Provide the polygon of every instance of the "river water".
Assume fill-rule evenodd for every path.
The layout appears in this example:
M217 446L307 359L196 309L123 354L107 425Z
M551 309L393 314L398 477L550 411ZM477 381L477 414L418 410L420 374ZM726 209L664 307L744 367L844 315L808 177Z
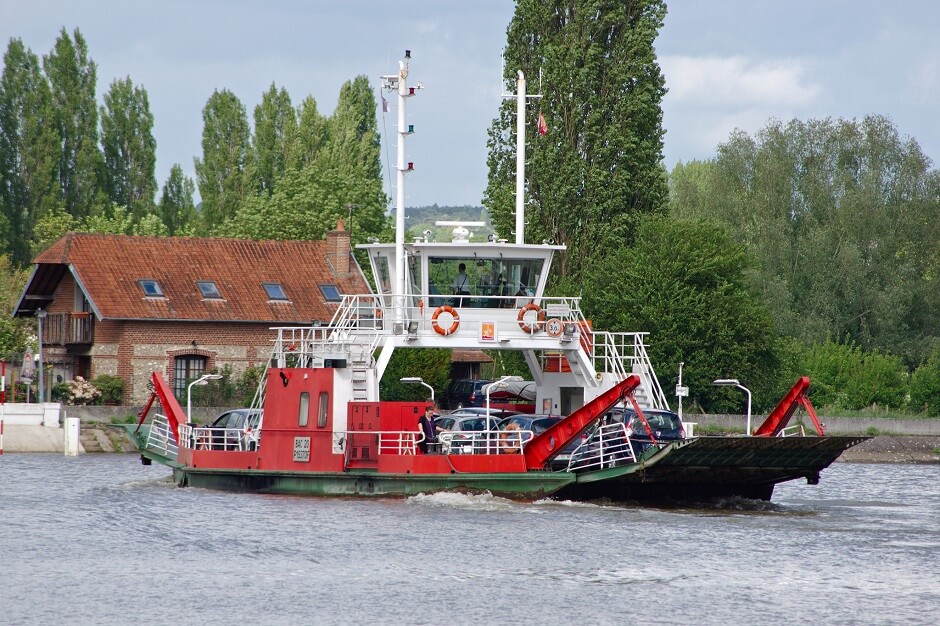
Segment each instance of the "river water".
M772 504L733 499L707 509L665 509L543 501L519 503L483 495L442 494L399 499L327 499L234 494L171 486L166 468L140 465L133 455L85 455L75 458L46 454L8 454L0 457L0 624L291 624L414 623L437 624L940 624L940 465L837 464L824 471L817 487L795 482L779 486Z

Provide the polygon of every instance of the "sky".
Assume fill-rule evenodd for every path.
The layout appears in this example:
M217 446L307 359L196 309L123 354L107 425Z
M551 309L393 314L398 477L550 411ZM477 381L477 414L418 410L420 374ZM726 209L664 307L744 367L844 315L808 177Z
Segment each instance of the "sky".
M420 80L425 88L407 102L408 122L416 127L405 154L416 168L406 181L406 206L479 205L486 183L486 134L502 98L501 55L515 3L508 0L404 0L398 3L373 0L173 0L149 1L0 0L0 42L19 37L37 55L49 54L62 28L80 30L97 65L99 102L114 80L128 77L148 91L157 145L157 182L161 189L174 162L195 180L193 158L201 155L202 109L214 90L228 89L239 97L250 116L271 83L287 89L295 105L313 95L322 114L332 114L341 84L359 75L367 75L378 91L381 75L395 73L406 48L411 50L410 85ZM882 0L676 0L668 3L668 13L655 45L668 90L662 104L665 135L664 162L670 170L677 162L711 158L735 128L754 134L772 119L860 118L871 113L891 117L901 135L915 139L935 165L940 158L940 39L934 35L940 20L940 3L930 0L887 3ZM394 203L395 100L389 114L378 113L386 191ZM537 88L530 76L530 93Z

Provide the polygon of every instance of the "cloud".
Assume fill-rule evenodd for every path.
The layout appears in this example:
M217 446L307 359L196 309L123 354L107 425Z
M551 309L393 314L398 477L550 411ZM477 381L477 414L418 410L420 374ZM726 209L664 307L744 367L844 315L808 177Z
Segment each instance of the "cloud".
M765 105L793 107L804 107L812 104L820 93L820 87L806 77L807 68L805 63L795 59L783 59L771 61L755 61L741 56L721 57L664 56L660 60L670 92L665 97L676 102L691 103L698 105L724 107L745 107Z

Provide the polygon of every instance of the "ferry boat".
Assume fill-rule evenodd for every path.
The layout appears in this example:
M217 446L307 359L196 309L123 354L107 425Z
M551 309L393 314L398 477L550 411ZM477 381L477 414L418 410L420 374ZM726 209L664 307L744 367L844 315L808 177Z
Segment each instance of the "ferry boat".
M494 238L474 243L469 229L483 224L438 222L454 229L450 242L434 242L429 234L406 243L404 223L405 176L414 168L405 161L405 142L413 129L405 124L406 102L418 89L408 85L410 54L407 50L396 74L382 76L383 88L398 95L397 213L394 243L365 243L376 292L344 296L328 326L272 328L273 350L249 417L240 428L212 428L189 423L161 373L152 374L154 392L135 429L143 463L159 462L171 467L177 485L267 493L342 496L401 496L452 490L489 493L515 499L557 498L629 501L739 496L769 501L776 483L803 478L811 484L843 451L867 438L826 436L806 396L809 380L802 377L755 433L733 437L686 436L660 442L643 411L670 409L648 356L644 332L612 332L594 328L581 310L579 298L544 295L553 257L564 245L525 243L523 210L525 78L520 71L516 96L519 115L515 242ZM501 430L493 425L456 445L454 433L442 432L438 442L427 442L418 422L429 403L380 400L379 386L394 350L402 348L492 349L521 351L532 374L539 412L565 416L542 432ZM640 419L649 445L640 453L625 422L607 419L619 406L631 409ZM799 405L805 406L818 432L809 437L787 425ZM165 411L143 424L157 398ZM514 381L506 376L490 385L490 393Z

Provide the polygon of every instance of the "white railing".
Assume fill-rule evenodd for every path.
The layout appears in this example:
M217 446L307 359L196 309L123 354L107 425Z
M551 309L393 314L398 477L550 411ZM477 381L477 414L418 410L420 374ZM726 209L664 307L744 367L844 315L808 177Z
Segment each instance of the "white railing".
M438 436L444 454L471 454L475 455L484 454L504 454L521 452L522 447L535 436L532 430L495 430L476 431L440 432Z
M805 432L804 428L802 424L794 424L796 425L789 426L782 429L776 436L781 437L790 437L794 436L805 437Z
M424 432L416 431L350 431L346 434L366 434L378 436L378 442L379 454L415 455L418 444L424 441Z
M175 460L178 456L178 447L166 417L162 415L155 415L151 422L145 447L147 449L158 453L167 458Z
M581 471L619 466L636 462L636 456L629 438L629 432L623 423L615 423L599 427L573 451L569 460L568 471Z
M180 436L182 447L195 450L253 451L258 449L259 443L259 431L255 429L246 430L242 428L217 428L186 425L180 425Z

